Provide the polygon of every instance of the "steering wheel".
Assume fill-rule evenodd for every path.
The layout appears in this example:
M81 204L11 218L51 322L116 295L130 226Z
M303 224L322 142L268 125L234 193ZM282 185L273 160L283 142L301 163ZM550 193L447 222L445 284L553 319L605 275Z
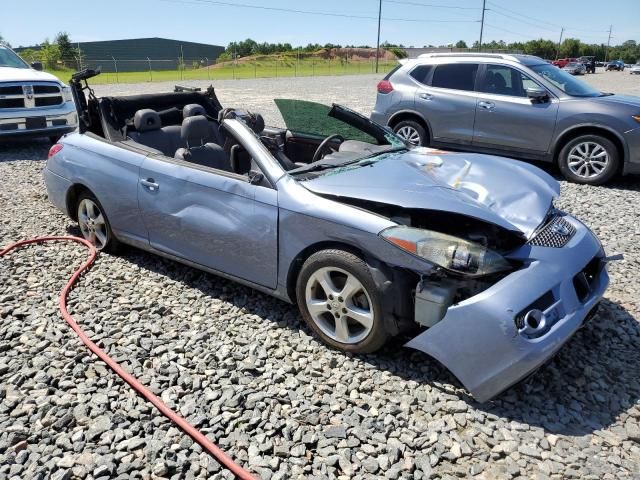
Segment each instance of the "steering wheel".
M324 154L330 153L336 151L335 149L329 146L329 143L334 140L339 140L341 143L345 141L344 137L339 134L333 134L324 139L315 152L313 156L312 161L313 162L317 161L323 157L324 157L323 152L328 151Z

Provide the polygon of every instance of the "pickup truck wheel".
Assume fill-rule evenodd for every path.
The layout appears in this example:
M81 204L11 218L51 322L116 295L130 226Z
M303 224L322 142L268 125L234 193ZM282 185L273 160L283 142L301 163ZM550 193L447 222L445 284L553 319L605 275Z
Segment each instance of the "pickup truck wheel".
M619 154L615 145L608 139L599 135L582 135L567 142L560 152L558 160L559 167L563 175L568 180L576 183L598 185L608 182L617 172L619 161Z
M399 137L413 145L420 146L426 146L427 142L427 134L423 126L417 122L412 120L403 120L394 126L393 130Z
M104 210L95 196L88 192L84 192L79 195L77 206L77 218L80 229L84 238L93 244L98 251L114 252L118 246L118 242L112 231L107 217Z
M382 315L382 298L367 264L354 254L341 250L331 249L318 252L310 256L303 265L297 280L296 293L298 305L304 319L311 329L327 344L345 352L362 353L370 353L382 347L388 338Z

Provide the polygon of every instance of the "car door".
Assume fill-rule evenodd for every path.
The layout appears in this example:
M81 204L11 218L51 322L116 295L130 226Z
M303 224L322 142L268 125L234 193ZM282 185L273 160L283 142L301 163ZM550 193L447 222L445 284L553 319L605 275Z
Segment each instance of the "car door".
M257 185L250 182L250 175L240 175L161 156L150 156L141 164L139 180L139 203L143 219L149 233L149 243L153 248L227 274L270 288L275 288L277 281L277 224L278 218L277 191L270 185Z
M539 153L548 151L555 127L559 104L558 100L550 93L547 101L535 103L527 96L526 89L530 87L545 88L517 69L506 65L487 64L483 70L482 77L480 81L473 141L474 146Z
M460 62L462 63L447 63L435 65L432 72L420 82L415 94L415 107L423 116L429 124L432 142L454 144L471 145L473 138L477 94L475 90L476 77L479 65L475 63Z

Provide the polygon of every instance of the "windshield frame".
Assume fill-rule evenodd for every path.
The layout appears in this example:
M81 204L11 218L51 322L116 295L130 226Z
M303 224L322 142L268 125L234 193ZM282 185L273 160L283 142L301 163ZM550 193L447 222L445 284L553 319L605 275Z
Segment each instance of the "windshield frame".
M537 77L542 80L547 88L551 88L562 96L577 98L593 98L603 96L603 92L599 91L583 81L566 72L563 68L559 68L550 64L544 63L532 65L527 66ZM583 90L581 93L571 93L566 90L566 84L571 84ZM545 71L550 73L561 79L565 80L564 85L551 80L549 75L544 74Z
M0 51L6 51L10 59L13 58L17 59L17 64L6 64L0 63L0 67L5 68L16 68L27 69L31 68L30 65L8 46L0 44Z

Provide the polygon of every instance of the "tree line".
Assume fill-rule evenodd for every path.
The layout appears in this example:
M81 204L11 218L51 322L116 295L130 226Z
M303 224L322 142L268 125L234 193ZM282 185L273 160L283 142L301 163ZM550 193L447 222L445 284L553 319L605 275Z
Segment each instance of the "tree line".
M634 40L627 40L621 44L609 47L608 52L606 44L585 43L575 38L567 38L560 44L551 40L541 38L524 42L514 42L508 43L502 40L483 42L482 50L504 50L517 51L547 59L551 59L568 57L595 56L597 61L612 60L621 60L627 63L633 63L640 62L640 44ZM237 57L244 57L252 55L265 55L295 51L306 52L315 52L322 49L345 48L373 48L369 45L345 45L329 43L324 44L310 43L305 46L294 47L289 43L274 43L264 42L260 43L250 38L245 40L230 42L219 59L221 61L230 60ZM424 45L423 48L440 48L478 49L479 45L477 41L469 47L465 41L461 40L454 44L446 45ZM407 46L383 41L381 47L391 51L398 57L406 56L403 50Z

